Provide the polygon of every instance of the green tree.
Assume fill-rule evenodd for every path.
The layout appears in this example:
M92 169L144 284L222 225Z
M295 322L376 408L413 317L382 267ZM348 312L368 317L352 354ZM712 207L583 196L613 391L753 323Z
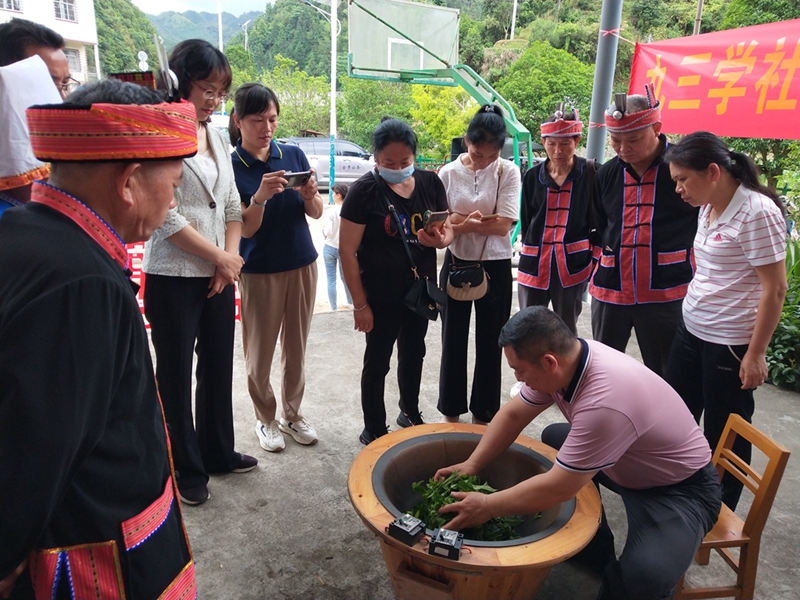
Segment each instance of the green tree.
M721 25L721 29L728 29L800 18L800 2L796 0L731 0L724 19Z
M242 84L258 80L259 72L254 60L252 54L245 50L243 46L237 45L226 46L224 51L231 67L233 78L232 76L231 94L233 94Z
M536 41L523 53L519 60L510 67L507 74L498 81L495 87L500 94L515 107L516 117L536 136L541 123L552 113L556 102L565 102L578 109L585 123L588 119L593 79L593 67L583 63L566 51L553 48L549 43Z
M442 158L449 155L451 138L463 136L471 119L479 106L461 87L437 86L422 86L414 85L411 92L415 105L410 111L413 119L413 126L419 138L418 154L433 158Z
M461 63L468 65L479 73L483 61L484 47L482 39L482 24L468 15L462 15L460 20L459 41L459 59Z
M503 40L508 38L510 32L512 11L512 3L505 0L484 0L484 8L483 31L484 41L488 46L499 40Z
M330 73L330 25L322 16L309 6L296 0L278 0L273 4L267 4L264 15L253 22L249 29L249 47L257 64L265 71L271 71L277 64L277 53L296 61L298 68L311 76L323 76Z
M371 134L384 116L396 117L411 123L411 110L413 103L411 85L391 82L360 79L343 76L340 80L341 88L340 101L337 105L337 122L339 135L366 148L372 148Z
M565 50L582 62L586 64L592 64L596 61L598 33L598 27L596 23L590 25L588 24L574 23L559 23L552 32L552 37L548 40L553 47Z
M138 52L144 50L148 55L148 60L151 70L158 66L153 37L158 32L143 12L128 0L94 0L101 69L104 74L116 72L134 71L138 70Z
M274 57L276 64L272 71L263 76L262 81L276 93L281 106L279 124L275 137L286 137L298 135L304 129L325 132L329 129L330 101L330 86L325 77L311 75L297 68L297 62L278 54Z
M630 10L630 18L631 22L641 34L646 34L664 24L669 16L666 10L666 3L662 0L634 0L631 5Z

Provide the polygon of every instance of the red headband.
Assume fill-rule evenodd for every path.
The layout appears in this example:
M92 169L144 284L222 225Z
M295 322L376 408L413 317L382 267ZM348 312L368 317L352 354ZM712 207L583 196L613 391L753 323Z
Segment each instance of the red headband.
M104 161L127 160L178 159L193 156L197 151L196 114L194 105L185 101L146 105L129 105L98 103L90 106L58 105L34 106L26 111L32 149L37 158L44 161Z
M616 99L611 114L606 110L605 119L607 131L611 133L624 133L636 131L653 125L661 121L661 103L656 99L655 86L649 82L645 87L645 94L647 98L648 108L638 112L630 113L626 111L626 97L622 94L615 94Z
M607 127L607 131L611 133L623 133L635 131L651 126L661 121L661 110L659 105L636 113L629 113L618 116L605 114L605 122ZM617 110L615 114L619 114Z
M568 121L563 119L559 119L554 122L543 123L540 127L542 138L549 137L553 137L558 138L580 136L582 133L582 122L577 119L577 111L575 113L576 120Z

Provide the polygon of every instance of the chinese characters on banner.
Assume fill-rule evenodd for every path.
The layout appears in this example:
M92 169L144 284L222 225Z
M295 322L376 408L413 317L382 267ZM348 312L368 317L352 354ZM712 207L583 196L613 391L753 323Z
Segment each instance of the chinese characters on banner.
M633 61L629 94L642 94L645 84L653 82L662 107L663 130L667 133L687 134L699 130L707 130L722 136L793 139L800 139L800 19L644 44L637 44Z

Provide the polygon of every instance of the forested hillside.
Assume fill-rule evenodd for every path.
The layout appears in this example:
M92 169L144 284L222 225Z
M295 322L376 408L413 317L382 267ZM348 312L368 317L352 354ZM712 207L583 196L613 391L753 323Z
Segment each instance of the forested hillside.
M155 61L155 50L153 39L156 30L141 10L136 7L128 0L94 0L95 8L101 68L102 73L130 71L136 70L138 62L137 53L143 50Z
M519 118L533 133L556 101L567 99L577 107L585 123L588 118L602 0L523 0L519 2L514 41L510 40L512 0L431 0L437 4L461 9L460 60L474 68L511 102ZM299 129L327 130L329 106L330 25L318 11L300 0L276 0L261 14L255 13L236 18L225 14L226 52L234 69L234 88L247 81L260 80L273 87L282 99L280 135L296 135ZM338 65L338 134L369 147L369 134L381 117L390 114L412 121L419 135L422 154L438 157L448 154L450 136L457 135L477 107L462 90L436 88L352 79L346 76L347 13L341 10ZM691 35L698 0L627 0L624 5L614 89L626 90L635 40L650 41ZM129 0L96 0L103 70L136 69L135 51L143 48L152 56L151 39L153 27ZM800 17L800 0L705 0L701 32L707 32ZM775 140L732 140L730 144L749 152L764 170L771 185L781 187L790 181L800 159L800 144ZM169 44L194 36L216 41L216 16L208 13L165 13L154 18ZM249 17L249 51L243 50L244 38L239 25Z
M164 40L165 46L169 50L182 40L197 38L206 40L216 45L218 41L218 17L216 13L189 11L181 13L171 11L153 15L145 15L156 28L159 34ZM248 21L252 22L264 13L257 12L247 12L238 17L226 12L222 12L223 45L226 45L232 36L241 32L241 26Z

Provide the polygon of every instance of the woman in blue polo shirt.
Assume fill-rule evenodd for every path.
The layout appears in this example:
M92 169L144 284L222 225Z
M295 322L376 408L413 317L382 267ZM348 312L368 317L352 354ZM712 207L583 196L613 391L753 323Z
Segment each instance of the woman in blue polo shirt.
M245 262L240 280L242 333L249 391L257 418L255 430L261 446L267 451L276 452L285 448L282 432L291 435L299 444L310 445L317 441L317 434L300 409L305 386L304 366L305 350L314 306L317 280L316 253L305 216L317 219L323 214L322 202L313 176L302 187L286 188L285 173L307 171L310 167L304 153L298 146L278 144L273 139L281 106L274 92L261 84L251 83L240 87L235 95L230 137L235 146L232 156L236 184L241 197L243 222L240 252ZM282 415L277 415L277 403L270 379L272 361L279 334L282 356Z

